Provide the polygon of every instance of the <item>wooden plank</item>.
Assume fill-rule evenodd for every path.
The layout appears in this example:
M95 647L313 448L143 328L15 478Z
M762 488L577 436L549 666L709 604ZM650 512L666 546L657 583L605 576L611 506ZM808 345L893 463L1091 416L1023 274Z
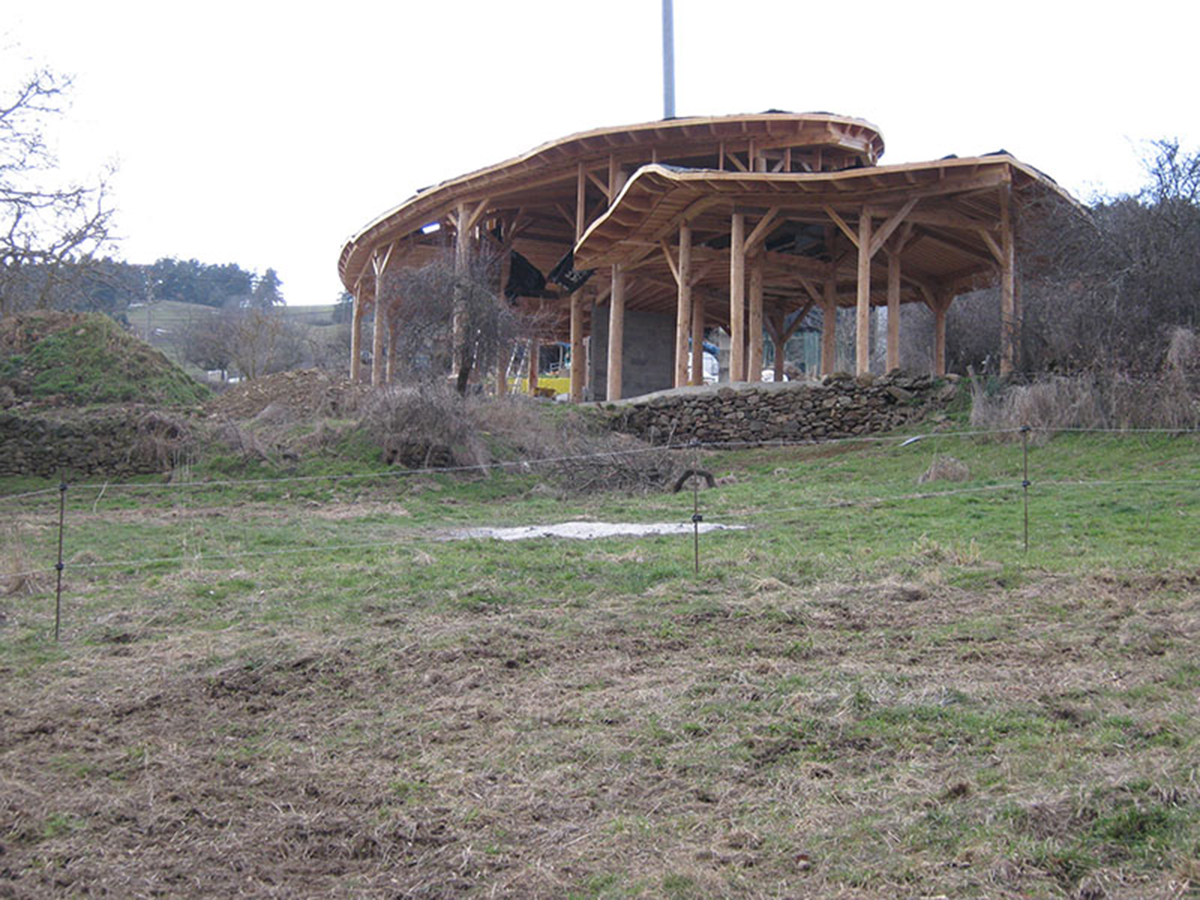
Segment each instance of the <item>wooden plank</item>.
M607 184L592 172L589 170L585 172L588 179L599 191L607 195Z
M746 239L745 248L746 253L753 253L757 248L758 244L768 236L768 231L774 222L779 211L779 206L769 208Z
M731 347L730 366L730 381L741 381L745 379L744 317L745 313L745 215L740 213L733 213L731 219L730 268L730 303L729 307Z
M759 382L762 378L763 348L763 264L761 254L756 254L750 259L749 274L749 297L748 352L746 380L750 382Z
M900 368L900 321L901 263L899 254L888 252L887 287L887 309L888 313L886 363L886 370L890 371Z
M659 241L663 256L675 281L676 285L681 285L681 280L680 267L676 264L669 246L664 239L663 241ZM687 228L689 236L690 234L690 228L685 225L681 227L681 236L682 234L682 229ZM682 244L680 252L682 259Z
M804 320L816 303L816 300L810 300L801 308L798 314L793 320L792 324L786 327L781 333L781 337L784 344L789 340L802 324Z
M607 373L606 400L610 402L621 399L622 392L623 344L626 276L622 266L616 264L612 269L612 282L609 306L609 325L607 355Z
M981 228L976 231L984 241L995 260L998 265L1003 265L1004 257L1004 250L992 235L989 230Z
M856 287L856 374L862 376L870 373L870 303L871 257L870 252L872 233L872 219L864 210L859 219L859 228L857 244L858 256Z
M897 228L903 223L906 216L918 202L919 198L912 198L903 205L900 210L887 219L874 233L870 250L870 257L874 256Z
M673 267L677 288L676 334L674 386L681 387L687 384L689 376L688 360L692 305L691 264L692 235L690 226L685 223L680 227L679 242L679 260L678 267ZM664 253L671 262L669 250L664 245Z
M830 206L827 205L823 207L824 211L840 230L851 242L855 249L859 247L858 241L859 237L854 231L836 211Z
M492 201L490 197L486 197L481 199L466 219L465 227L460 217L459 224L460 230L469 231L477 225L481 217L487 209Z
M821 302L822 296L813 282L804 276L796 275L797 280L805 290L806 292L814 302Z

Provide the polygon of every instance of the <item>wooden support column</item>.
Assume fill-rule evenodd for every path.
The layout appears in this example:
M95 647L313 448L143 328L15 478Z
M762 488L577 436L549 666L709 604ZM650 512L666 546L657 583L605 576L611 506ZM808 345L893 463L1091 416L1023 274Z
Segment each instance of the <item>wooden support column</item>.
M529 396L536 396L538 387L540 348L540 341L536 338L532 338L529 343L529 353L527 363L527 387Z
M463 307L463 299L459 290L455 290L453 300L450 358L451 371L456 373L463 364L462 353L465 349L463 337L465 314ZM470 247L470 230L468 224L468 212L465 204L459 204L456 214L455 257L455 272L461 275L467 269Z
M609 325L607 355L607 371L606 400L610 402L621 399L622 388L623 345L625 301L625 272L620 264L612 266L612 285L609 303Z
M690 375L690 384L700 386L704 384L704 351L703 346L705 326L705 301L702 291L694 291L693 296L693 305L691 317L691 338L692 362Z
M583 399L586 369L583 328L584 318L584 302L583 289L575 291L570 298L570 338L571 354L569 400L573 403L580 403Z
M692 271L691 262L692 240L690 227L686 222L680 225L677 282L678 281L674 387L681 387L687 385L689 377L688 360L692 313Z
M1000 375L1006 377L1015 369L1018 331L1015 297L1015 254L1010 205L1010 190L1008 184L1000 188L1000 269L1001 281L1000 288L1001 336Z
M899 253L888 252L888 263L887 312L888 316L887 335L886 370L891 371L900 367L900 317L901 265Z
M829 375L835 371L837 346L836 335L837 306L836 302L837 286L837 268L838 262L837 247L838 229L832 226L825 226L825 243L830 259L827 275L822 287L823 292L821 301L822 315L821 354L821 375Z
M860 214L857 243L856 345L856 375L868 374L870 367L870 328L871 236L872 224L871 217L865 208Z
M362 321L364 310L364 291L360 282L356 287L353 297L350 360L350 378L353 383L357 383L361 377L361 341Z
M511 269L511 249L509 245L512 237L508 232L512 225L505 225L504 242L501 251L498 294L497 301L501 308L508 308L509 302L505 292ZM515 348L511 346L501 347L497 360L496 387L497 396L505 396L508 392L508 374Z
M821 360L821 375L831 375L836 369L837 342L836 331L837 314L836 291L836 276L833 272L833 264L831 264L831 273L824 283L822 310L822 337Z
M378 289L374 308L372 356L371 383L373 387L383 385L385 358L385 338L387 330L386 316L379 298Z
M395 245L391 245L381 253L377 250L371 254L371 268L374 273L374 319L371 338L371 385L376 386L384 383L385 350L384 341L388 333L388 313L383 281L384 272L388 271L388 264Z
M746 380L752 382L760 382L762 378L764 325L763 320L763 256L759 252L750 260L749 275L749 292L748 352Z
M937 376L946 375L946 315L950 304L953 298L948 295L938 294L931 305L934 313L934 357L933 374Z
M388 320L383 279L394 246L390 245L382 255L378 249L373 253L371 258L374 275L374 314L371 383L375 386L383 385L386 361L385 339L388 329Z
M731 221L730 268L730 308L729 312L731 345L730 354L730 381L742 381L746 379L745 350L745 218L744 214L734 212Z

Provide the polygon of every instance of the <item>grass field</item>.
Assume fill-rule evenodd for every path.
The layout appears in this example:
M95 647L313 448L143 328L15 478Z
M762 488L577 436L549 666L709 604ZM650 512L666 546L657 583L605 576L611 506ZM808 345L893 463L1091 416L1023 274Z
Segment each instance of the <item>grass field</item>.
M533 472L224 484L71 487L67 505L64 641L52 641L57 493L0 501L5 520L0 603L0 896L183 895L426 897L984 897L1157 898L1189 896L1200 882L1200 489L1196 437L1065 435L1030 449L1031 550L1022 550L1021 444L950 437L707 453L699 459L723 484L699 495L706 521L747 527L701 537L701 572L694 574L691 537L507 543L446 538L469 524L689 520L691 494L565 496ZM967 464L966 482L915 483L938 453ZM10 493L45 486L10 482Z

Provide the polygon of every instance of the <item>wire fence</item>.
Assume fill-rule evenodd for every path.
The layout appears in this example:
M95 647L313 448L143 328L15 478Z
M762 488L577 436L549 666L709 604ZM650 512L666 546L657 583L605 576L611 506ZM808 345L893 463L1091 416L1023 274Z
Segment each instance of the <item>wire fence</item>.
M1019 528L1012 536L1026 555L1030 553L1031 501L1043 518L1092 507L1098 516L1148 515L1157 504L1169 503L1195 536L1193 517L1200 511L1200 460L1195 452L1198 432L1166 429L1054 429L1119 441L1163 438L1188 442L1164 464L1154 449L1128 477L1114 477L1109 460L1093 449L1079 448L1078 477L1064 477L1062 460L1039 482L1037 429L950 430L904 435L865 435L831 440L688 442L617 451L499 461L479 465L202 481L173 480L160 483L115 483L90 481L0 496L0 517L7 521L0 558L0 589L10 594L45 595L53 575L55 638L61 637L64 602L74 578L104 578L114 572L126 577L167 566L198 571L225 563L275 558L290 559L388 550L468 537L482 527L501 525L533 526L574 511L577 516L634 519L688 527L692 569L703 571L702 532L711 527L728 530L720 539L753 544L763 532L807 522L811 529L829 525L819 514L835 510L904 510L921 537L938 527L937 514L950 521L965 503L989 503L984 511L1012 532L1013 503L1020 502ZM664 453L675 455L690 490L649 498L636 505L578 500L558 502L535 514L518 504L517 517L482 503L474 514L462 518L447 504L438 520L412 524L401 507L419 477L510 472L544 485L549 468L606 457ZM777 479L780 489L753 493L707 489L725 451L758 451L774 458L777 468L761 479ZM912 489L912 473L925 463L924 450L949 445L984 472L971 483ZM827 468L815 473L806 449L824 455L869 446L882 450L865 465L893 461L890 481L865 476L860 467L834 473ZM352 497L295 498L277 493L293 485L357 486ZM853 540L869 543L882 536L859 522ZM1114 510L1114 503L1128 503L1131 492L1140 506ZM907 528L907 521L889 519L881 528ZM265 489L263 503L249 499ZM358 507L336 511L337 503Z

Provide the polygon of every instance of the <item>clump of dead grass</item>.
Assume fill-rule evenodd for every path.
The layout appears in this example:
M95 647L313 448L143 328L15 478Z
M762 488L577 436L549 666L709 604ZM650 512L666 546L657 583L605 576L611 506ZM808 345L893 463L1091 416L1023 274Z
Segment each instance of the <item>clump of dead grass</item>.
M48 578L47 573L35 571L29 557L19 525L14 523L5 530L3 551L0 555L0 595L31 595L37 593L44 588Z
M962 482L969 480L970 474L968 466L952 456L939 454L935 454L930 466L918 476L917 484L925 484L939 481Z

